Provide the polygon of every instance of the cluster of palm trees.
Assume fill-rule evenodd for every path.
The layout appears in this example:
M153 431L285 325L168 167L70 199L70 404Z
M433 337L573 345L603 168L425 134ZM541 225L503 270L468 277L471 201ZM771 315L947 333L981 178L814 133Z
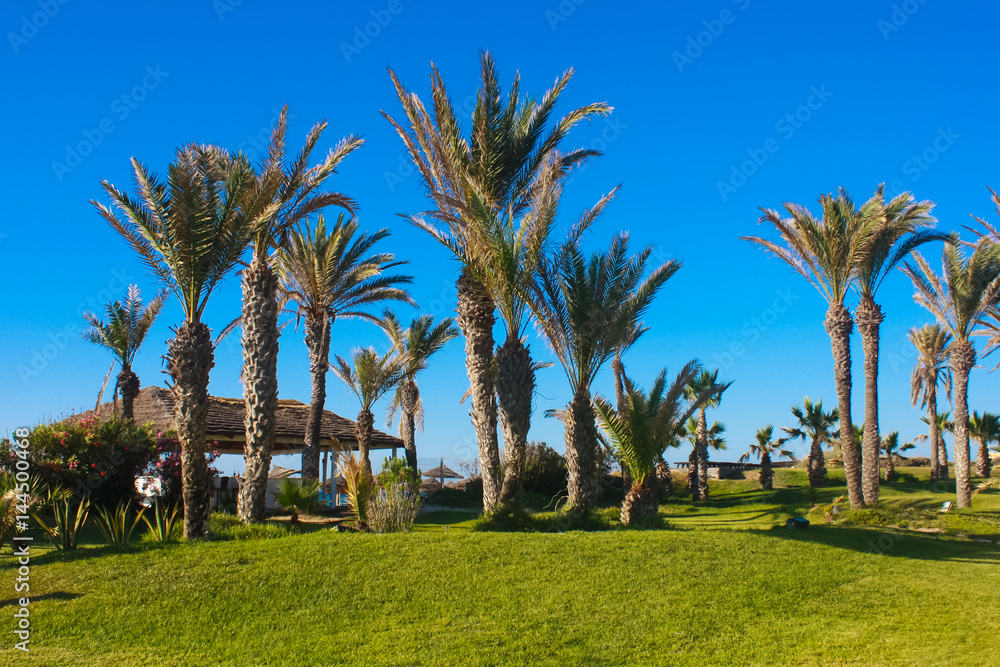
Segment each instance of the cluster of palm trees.
M969 452L968 379L977 358L973 335L990 336L987 352L1000 346L1000 232L983 219L974 231L976 241L962 241L957 234L949 235L932 230L931 201L918 202L907 192L887 200L881 184L870 199L858 205L844 189L820 197L821 216L800 205L786 202L785 214L765 208L759 222L773 225L781 240L773 241L757 236L742 237L788 263L821 293L829 306L824 325L831 338L838 403L840 442L851 508L877 504L879 491L879 457L883 441L878 422L878 375L879 327L885 316L875 299L878 288L896 266L911 278L916 292L914 298L936 318L938 324L911 331L910 338L918 348L918 362L913 374L912 396L928 409L931 428L932 462L937 458L935 476L941 476L941 461L938 448L936 388L949 372L954 384L955 459L957 506L968 507L971 498ZM851 417L852 374L850 340L855 322L861 334L865 360L865 416L860 448ZM944 241L942 273L937 275L916 249L932 241ZM846 299L853 288L860 299L853 313L847 308ZM993 192L993 200L1000 211L1000 198Z

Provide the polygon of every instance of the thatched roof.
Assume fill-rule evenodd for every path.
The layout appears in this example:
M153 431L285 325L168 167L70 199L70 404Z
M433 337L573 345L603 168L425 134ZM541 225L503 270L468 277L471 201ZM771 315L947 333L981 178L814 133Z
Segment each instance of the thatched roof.
M460 479L464 477L464 476L454 471L447 466L439 466L423 472L422 475L426 477L431 477L436 479L447 478L453 478Z
M216 397L210 395L206 439L210 446L222 453L243 454L245 408L243 399ZM276 414L274 454L289 454L302 452L309 406L297 400L279 399ZM165 387L151 386L140 390L133 407L135 421L141 423L152 422L158 432L174 429L174 400L171 391ZM320 446L322 450L328 450L338 444L343 448L357 448L354 422L325 409L322 421ZM385 449L401 448L404 444L400 438L375 430L372 436L371 449ZM116 412L114 404L110 402L101 405L97 414L102 419L106 419ZM76 421L95 412L90 410L70 418Z

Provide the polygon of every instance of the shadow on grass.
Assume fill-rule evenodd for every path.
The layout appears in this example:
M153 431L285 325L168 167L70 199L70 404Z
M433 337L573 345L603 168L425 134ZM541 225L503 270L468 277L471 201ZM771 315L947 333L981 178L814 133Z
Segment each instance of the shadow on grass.
M81 597L84 594L63 592L59 591L36 596L30 596L31 603L48 600L73 600ZM19 605L20 598L13 598L5 600L0 600L0 608L11 606Z

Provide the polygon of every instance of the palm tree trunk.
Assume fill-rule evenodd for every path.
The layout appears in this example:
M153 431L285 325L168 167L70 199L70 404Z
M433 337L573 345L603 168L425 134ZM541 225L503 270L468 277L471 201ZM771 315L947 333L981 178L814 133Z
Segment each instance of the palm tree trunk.
M239 492L237 514L242 523L263 523L265 514L267 482L275 436L275 421L278 398L277 365L278 348L277 305L277 279L265 256L255 256L250 265L243 273L243 304L242 321L244 362L242 377L244 388L245 409L244 480Z
M830 337L834 362L834 370L840 420L841 446L850 507L855 510L864 506L860 469L851 414L851 392L852 391L850 337L853 330L853 320L850 313L842 303L835 303L830 306L825 319L825 327Z
M697 475L700 499L707 499L709 496L708 475L707 471L708 465L708 443L706 410L704 408L700 410L698 423L697 438L698 468Z
M658 492L655 475L648 478L642 483L633 483L621 506L620 515L620 522L624 525L631 526L637 524L641 518L654 515L658 512Z
M408 466L412 471L417 472L417 454L415 442L415 429L418 389L416 383L411 379L405 381L401 388L400 400L401 420L401 434L404 444L404 449Z
M185 322L176 331L175 337L168 343L167 369L173 381L174 408L178 439L181 445L184 516L184 537L189 540L204 538L208 534L210 516L209 473L205 456L209 375L215 361L210 329L202 322Z
M815 488L820 488L826 486L827 472L825 465L825 457L822 450L822 446L820 440L814 439L811 445L810 452L808 459L808 475L810 487Z
M312 385L312 393L307 420L301 466L303 479L319 479L320 438L326 394L326 377L330 347L330 338L331 320L326 314L318 315L307 313L305 320L305 341L309 354Z
M939 465L938 472L938 480L946 480L950 479L950 473L949 469L947 448L942 429L938 428L938 461Z
M373 413L368 408L363 408L359 413L356 425L356 437L358 442L359 456L364 466L365 475L372 476L372 468L370 458L370 444L373 431L374 419Z
M457 281L458 303L458 313L457 322L463 333L465 340L467 374L470 380L472 408L470 413L476 433L483 485L484 511L490 511L499 505L501 491L500 468L497 429L497 408L492 366L494 345L492 329L495 322L494 305L485 287L471 275L466 266Z
M773 474L771 457L769 453L765 453L761 459L760 483L763 490L773 490Z
M565 439L568 474L568 509L578 514L586 514L595 504L600 492L600 480L598 476L596 415L594 411L589 391L585 386L577 389L566 410L565 425Z
M661 459L656 465L656 475L658 490L662 497L669 497L673 492L673 479L668 464Z
M688 488L692 495L692 501L697 501L701 499L699 479L699 462L698 447L695 443L689 456L688 465Z
M118 376L118 387L122 397L122 418L128 420L134 420L134 400L138 395L140 388L139 378L128 365L123 365L122 369Z
M618 351L610 362L614 378L615 392L617 409L619 414L624 414L626 410L626 399L624 385L625 372L623 363L619 352ZM627 489L631 488L631 477L626 466L624 466L619 458L618 463L621 471L623 484L623 489Z
M937 421L937 410L936 379L935 383L929 387L927 404L928 414L928 428L929 426L928 440L930 444L930 454L931 482L940 478L939 447L939 435Z
M503 435L505 467L500 502L507 503L514 499L521 489L535 382L529 349L517 338L508 338L496 353L497 377L496 389L499 408L499 417Z
M976 463L976 472L978 477L989 478L991 475L991 470L992 466L988 448L988 443L986 439L980 439Z
M971 503L970 458L968 423L968 390L969 374L976 362L976 354L973 345L967 341L955 341L951 347L951 364L954 380L954 454L956 481L957 508L969 507Z
M893 455L890 454L887 458L885 469L885 481L888 482L894 478L895 470Z
M861 334L864 353L865 395L865 410L864 433L862 445L862 489L865 506L877 504L879 497L879 457L881 441L879 426L878 382L880 324L884 318L880 307L869 297L863 297L856 310L856 321Z

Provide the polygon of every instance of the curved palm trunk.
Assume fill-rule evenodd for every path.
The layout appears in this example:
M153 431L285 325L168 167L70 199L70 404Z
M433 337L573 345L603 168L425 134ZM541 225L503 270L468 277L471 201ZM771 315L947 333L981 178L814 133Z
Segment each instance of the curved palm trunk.
M864 353L865 395L865 411L864 432L862 444L862 491L865 505L875 505L879 498L879 457L881 441L879 426L878 381L879 349L879 333L880 325L884 318L880 307L869 297L862 297L856 311L856 321L861 334Z
M850 313L842 303L837 303L830 306L825 319L825 327L830 337L832 350L840 420L841 444L849 501L852 509L863 508L864 502L861 481L861 470L859 465L851 412L851 392L852 386L851 367L850 337L853 330L853 320Z
M765 453L761 459L760 485L763 490L773 490L773 473L771 457L769 453Z
M566 410L565 423L565 440L568 475L568 508L575 513L582 514L588 512L595 504L600 492L600 482L597 463L597 443L598 437L595 414L588 387L580 387L576 391Z
M517 338L508 338L496 353L497 373L496 389L499 408L499 417L503 435L505 467L500 502L509 503L520 492L522 481L535 380L529 349Z
M643 517L655 515L658 511L658 491L655 474L641 483L633 483L621 506L620 515L620 522L624 525L635 525Z
M416 383L410 379L405 381L401 387L400 407L401 411L401 437L404 443L404 449L408 466L412 471L417 472L417 455L415 441L415 429L418 389Z
M470 380L472 408L470 413L476 433L483 485L484 511L491 511L499 504L501 487L499 454L497 432L497 405L492 371L493 353L493 340L492 329L495 322L494 305L484 286L474 278L466 266L457 281L458 303L458 313L457 322L463 333L465 340L467 374Z
M937 429L938 435L937 439L938 445L938 480L948 480L950 477L947 448L944 438L944 432L939 428Z
M976 468L977 476L985 478L990 478L992 471L992 463L989 452L988 443L985 439L981 439L979 445L976 464Z
M968 425L968 390L969 374L975 363L976 355L973 345L967 341L954 341L951 350L951 364L954 380L954 454L956 483L957 507L962 508L970 506L971 500L970 465L970 455Z
M826 486L827 472L825 465L825 457L822 450L822 445L819 440L814 439L811 445L808 461L808 475L810 487L815 488L820 488Z
M303 479L319 479L320 438L326 394L326 376L330 346L330 333L331 323L330 318L307 313L305 320L305 341L309 354L312 385L312 392L304 438L304 445L302 454L301 473Z
M277 366L278 347L277 306L277 279L266 257L255 257L243 274L243 307L242 318L244 366L242 376L245 406L244 482L239 491L237 513L243 523L263 523L265 514L267 482L275 436L275 420L278 397Z
M118 375L118 387L122 397L122 415L123 419L134 420L134 400L138 395L140 388L140 382L138 377L128 365L123 365L121 372Z
M937 421L937 405L936 382L928 388L928 424L929 428L928 439L930 446L930 454L931 482L940 478L939 447L939 435Z
M173 381L175 420L181 449L184 516L184 537L189 540L200 539L206 536L209 528L210 508L208 467L205 455L209 373L214 364L214 352L209 328L202 322L185 322L176 331L175 337L168 343L167 369Z
M700 410L698 426L697 441L698 467L697 474L699 493L701 499L707 499L709 495L708 476L708 459L707 426L706 410L704 408Z
M368 408L363 408L359 413L355 429L359 452L359 456L364 466L365 474L370 477L372 474L372 468L370 458L370 444L373 431L374 419L373 413Z

